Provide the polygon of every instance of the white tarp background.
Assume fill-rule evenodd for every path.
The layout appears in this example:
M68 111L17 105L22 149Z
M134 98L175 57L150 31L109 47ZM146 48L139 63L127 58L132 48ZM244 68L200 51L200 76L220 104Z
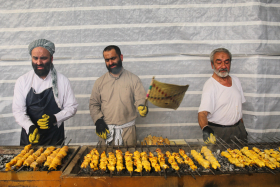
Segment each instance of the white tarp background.
M279 123L280 107L279 103L280 91L280 61L280 2L276 0L169 0L131 1L119 0L109 1L99 0L61 1L43 0L23 1L13 0L0 0L0 134L0 145L19 145L21 127L16 123L12 114L12 104L14 84L17 78L32 69L31 60L27 48L28 44L35 39L44 38L53 41L57 47L54 56L54 64L57 70L69 78L79 104L78 111L74 117L65 122L66 136L72 139L72 145L95 144L98 140L93 123L89 114L88 105L92 87L96 79L107 71L102 55L103 48L112 44L120 46L124 58L123 67L139 76L147 90L152 77L155 76L158 81L175 84L184 85L189 84L190 86L180 107L176 110L158 108L149 102L149 115L145 118L137 118L137 139L141 140L149 134L166 137L173 139L186 139L193 142L203 137L197 121L197 112L200 102L203 84L212 74L209 57L210 52L215 48L224 47L230 50L233 55L231 73L240 78L247 102L243 106L243 117L247 131L251 135L260 137L280 135Z

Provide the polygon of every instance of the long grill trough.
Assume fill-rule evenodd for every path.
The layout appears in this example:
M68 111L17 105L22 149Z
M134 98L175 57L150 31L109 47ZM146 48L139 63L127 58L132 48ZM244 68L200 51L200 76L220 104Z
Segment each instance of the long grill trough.
M13 165L9 168L7 164L12 162L12 159L19 155L24 150L25 146L0 146L0 186L47 186L45 185L52 186L60 186L60 177L62 173L78 151L81 146L68 146L68 150L67 154L61 161L61 165L57 166L55 171L49 171L43 164L37 167L36 171L30 167L30 163L26 162L24 167L23 161L20 167ZM41 150L41 152L46 150L51 146L44 146L46 147L38 146L31 146L28 152L33 153L28 156L35 154L36 152L42 155L39 151ZM54 150L61 147L59 146L55 146ZM35 162L37 158L34 157ZM28 155L23 153L22 155ZM15 163L21 163L16 161Z
M62 186L71 186L74 184L79 186L88 185L88 182L93 183L97 186L110 186L113 182L115 186L121 186L130 184L134 186L148 185L149 186L183 186L187 184L194 186L203 186L208 185L212 186L239 185L255 186L256 185L267 186L280 185L280 171L278 167L274 169L267 167L259 167L255 164L242 166L233 164L229 162L228 158L221 156L221 152L227 152L231 150L239 149L246 146L250 150L257 146L253 143L244 145L236 140L229 145L222 142L215 145L196 144L148 146L83 146L69 165L62 176ZM151 152L157 159L160 168L158 172L152 165L150 171L146 170L143 164L141 170L137 165L137 159L134 153L138 151L140 155L144 152L149 156ZM116 155L116 151L121 150L123 157L122 165L126 168L121 171L117 171L117 164L112 168L108 160L106 169L100 167L101 155L105 153L107 158L113 153ZM200 160L201 158L194 159L195 152L203 156L202 159L207 158L201 152L203 146L210 150L220 165L213 167L213 162L210 163L209 167ZM98 166L91 165L92 159L88 162L88 165L82 167L83 163L94 148L99 154ZM265 143L258 143L260 151L264 152L267 148L279 151L279 147L278 142L272 143ZM133 154L132 159L133 165L133 169L128 169L126 163L125 156L127 151ZM180 162L180 159L177 159L175 153L172 161L169 154L173 155L173 152L179 154L179 158L184 161L188 158L191 159L196 167L186 162ZM164 159L160 159L168 166L161 165L158 158L162 152ZM185 152L186 156L183 156L182 152ZM150 165L152 161L148 159Z

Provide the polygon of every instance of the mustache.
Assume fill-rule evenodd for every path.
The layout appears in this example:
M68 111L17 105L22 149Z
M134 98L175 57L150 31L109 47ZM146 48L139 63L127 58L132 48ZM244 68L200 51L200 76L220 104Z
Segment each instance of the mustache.
M35 68L40 67L44 67L46 66L42 64L40 65L36 65L38 64L34 65Z
M110 68L114 66L117 66L117 63L109 65Z
M221 72L219 71L227 71L228 73L228 69L226 68L221 68L217 71Z

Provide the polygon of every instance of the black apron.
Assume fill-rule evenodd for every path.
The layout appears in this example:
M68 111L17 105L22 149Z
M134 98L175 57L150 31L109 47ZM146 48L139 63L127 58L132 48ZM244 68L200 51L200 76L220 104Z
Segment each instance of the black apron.
M39 145L55 145L59 142L57 141L64 139L64 126L63 122L59 128L58 129L57 125L51 125L49 129L45 130L41 130L37 124L37 121L42 118L42 115L47 114L47 115L54 114L55 114L61 111L56 102L53 94L52 87L49 88L43 91L42 93L36 94L34 89L31 86L30 90L27 95L26 99L26 103L27 113L33 123L34 124L35 124L38 129L40 134ZM26 132L22 127L20 145L25 145L30 144L28 136Z

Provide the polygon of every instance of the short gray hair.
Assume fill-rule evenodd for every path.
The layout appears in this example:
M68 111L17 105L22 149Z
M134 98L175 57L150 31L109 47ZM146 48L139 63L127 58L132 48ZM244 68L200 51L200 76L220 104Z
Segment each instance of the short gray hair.
M210 59L212 64L214 63L214 57L215 53L219 52L223 52L229 55L230 59L230 63L232 59L232 54L230 53L228 49L224 48L218 48L214 50L213 50L210 55Z

